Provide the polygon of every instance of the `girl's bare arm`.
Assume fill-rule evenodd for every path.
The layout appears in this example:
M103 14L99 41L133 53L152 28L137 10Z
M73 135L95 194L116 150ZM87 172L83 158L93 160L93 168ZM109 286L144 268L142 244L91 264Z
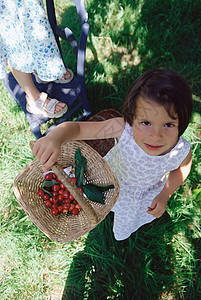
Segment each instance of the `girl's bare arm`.
M105 121L95 122L65 122L59 125L50 132L45 136L36 141L32 152L38 159L42 165L44 171L47 171L56 161L60 153L62 144L69 141L76 140L104 139L105 138L119 138L121 135L125 126L124 120L120 117L121 118L113 118Z
M165 185L163 189L160 193L160 194L156 196L152 202L151 206L149 207L148 208L147 212L157 218L159 217L165 212L168 199L172 196L172 195L179 187L185 180L190 172L192 164L192 156L191 151L190 151L187 156L178 168L170 172Z

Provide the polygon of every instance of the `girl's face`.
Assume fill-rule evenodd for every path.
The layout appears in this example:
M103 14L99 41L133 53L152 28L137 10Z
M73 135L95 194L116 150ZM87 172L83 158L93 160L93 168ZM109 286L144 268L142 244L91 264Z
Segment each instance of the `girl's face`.
M165 108L161 105L155 102L139 97L136 104L136 110L134 119L132 127L133 129L133 136L135 141L141 149L145 151L148 155L155 156L163 155L167 153L175 146L178 141L178 130L179 122L178 117L175 113L175 119L171 118Z

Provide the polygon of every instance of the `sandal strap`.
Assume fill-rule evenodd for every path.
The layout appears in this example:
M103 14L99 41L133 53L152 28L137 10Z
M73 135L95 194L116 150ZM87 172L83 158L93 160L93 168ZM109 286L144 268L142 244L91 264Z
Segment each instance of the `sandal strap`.
M55 108L55 107L59 101L55 99L50 98L50 101L45 108L44 106L43 109L49 113L50 113L54 114Z
M46 112L54 114L55 107L59 101L55 99L49 98L47 93L43 92L42 92L40 96L36 102L36 106L40 109ZM50 100L46 106L44 106L45 102L48 98Z
M47 94L43 92L42 92L40 96L36 101L35 104L37 108L44 110L44 104L48 97L48 94Z
M38 103L38 100L41 102L42 106L44 106L44 104L48 97L48 94L44 92L42 92L39 98L37 101Z

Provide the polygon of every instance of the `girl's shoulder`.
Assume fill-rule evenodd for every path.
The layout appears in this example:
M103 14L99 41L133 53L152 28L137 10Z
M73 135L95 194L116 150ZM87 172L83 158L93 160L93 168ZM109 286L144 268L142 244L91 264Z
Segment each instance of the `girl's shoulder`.
M180 137L177 144L176 145L172 150L174 151L174 149L177 149L178 151L181 150L184 152L186 152L188 154L191 148L191 146L190 142L189 142L182 136L180 136Z
M118 125L120 125L119 129L120 129L119 133L120 133L118 137L118 142L123 142L126 138L126 140L128 139L132 141L133 139L133 134L132 127L126 122L125 122L123 118L119 121L122 122Z
M180 136L178 143L175 146L170 152L166 154L168 157L170 161L175 161L177 163L177 167L182 163L187 156L188 156L191 149L191 145L184 137Z

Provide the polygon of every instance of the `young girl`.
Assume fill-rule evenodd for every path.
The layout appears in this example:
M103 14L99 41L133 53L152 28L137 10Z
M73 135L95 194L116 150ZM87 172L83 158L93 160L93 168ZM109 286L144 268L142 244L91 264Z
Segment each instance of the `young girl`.
M80 140L110 138L118 138L119 142L106 154L105 159L117 176L120 184L120 195L112 210L114 213L114 235L117 240L123 240L127 238L141 226L161 216L165 212L168 199L184 181L190 172L192 161L190 144L181 136L187 127L191 117L192 107L192 97L190 89L182 77L174 71L156 69L144 73L133 83L128 92L123 109L123 117L108 120L100 122L67 122L59 125L46 136L37 141L33 149L33 154L40 160L44 171L47 171L59 156L62 143L72 140Z
M46 93L41 93L36 87L30 74L37 70L36 80L43 83L50 81L54 81L63 83L72 80L73 74L71 70L65 68L62 60L52 31L44 9L42 0L14 0L10 1L2 0L0 2L0 79L4 78L7 73L6 67L8 62L13 75L26 94L27 110L32 113L41 114L47 117L54 118L61 117L67 110L67 105L55 99L50 99Z

